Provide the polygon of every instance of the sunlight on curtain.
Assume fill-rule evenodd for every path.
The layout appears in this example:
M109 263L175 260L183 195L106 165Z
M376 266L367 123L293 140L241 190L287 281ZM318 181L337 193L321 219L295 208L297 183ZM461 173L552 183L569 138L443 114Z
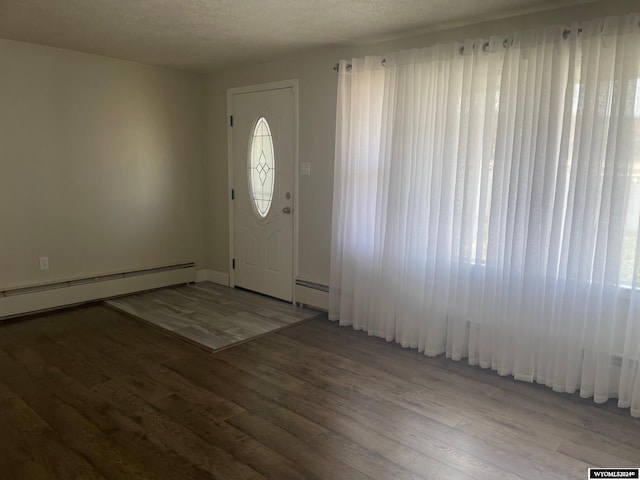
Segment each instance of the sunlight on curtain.
M593 21L567 29L562 26L498 37L401 52L381 58L371 57L340 63L339 77L329 318L432 355L445 354L522 380L537 381L564 392L577 392L600 403L613 396L636 417L640 414L640 14Z

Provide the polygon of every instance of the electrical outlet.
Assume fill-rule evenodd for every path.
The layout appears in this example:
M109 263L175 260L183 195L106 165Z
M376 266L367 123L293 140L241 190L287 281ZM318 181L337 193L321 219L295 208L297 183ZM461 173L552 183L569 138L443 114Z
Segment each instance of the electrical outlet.
M40 263L40 270L43 271L49 270L49 257L45 256L44 257L40 257L39 261Z

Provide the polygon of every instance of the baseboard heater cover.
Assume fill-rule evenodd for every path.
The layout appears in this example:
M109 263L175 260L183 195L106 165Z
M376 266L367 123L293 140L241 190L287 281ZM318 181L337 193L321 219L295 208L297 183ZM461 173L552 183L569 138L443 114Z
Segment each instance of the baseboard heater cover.
M296 279L296 285L324 292L329 292L329 286L317 283L310 281L300 279Z
M5 319L21 315L108 298L119 296L131 293L185 283L195 282L195 264L191 262L165 266L136 270L112 274L106 274L86 277L31 286L10 288L0 291L0 319Z
M329 301L329 286L311 281L310 281L297 278L295 282L296 286L296 302L302 306L308 306L325 311L328 311Z

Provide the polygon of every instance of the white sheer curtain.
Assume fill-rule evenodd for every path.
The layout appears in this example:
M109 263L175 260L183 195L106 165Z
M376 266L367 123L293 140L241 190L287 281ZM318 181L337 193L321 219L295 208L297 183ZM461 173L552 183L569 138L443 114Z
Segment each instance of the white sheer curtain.
M540 382L564 392L577 392L600 403L613 396L636 417L640 411L640 14L542 30L396 53L385 57L369 57L340 63L339 78L329 318L432 355L442 354L525 380Z

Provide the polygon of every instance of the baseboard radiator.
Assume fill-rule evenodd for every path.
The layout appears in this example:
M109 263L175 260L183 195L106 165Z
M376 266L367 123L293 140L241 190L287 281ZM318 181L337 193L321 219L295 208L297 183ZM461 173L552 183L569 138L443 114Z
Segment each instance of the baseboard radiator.
M297 278L295 282L296 286L296 302L302 306L310 306L321 310L328 311L329 299L329 286L315 282Z
M115 297L132 293L186 283L195 282L195 264L191 262L172 265L111 274L93 276L30 286L11 288L0 290L0 321L14 317L92 301Z

